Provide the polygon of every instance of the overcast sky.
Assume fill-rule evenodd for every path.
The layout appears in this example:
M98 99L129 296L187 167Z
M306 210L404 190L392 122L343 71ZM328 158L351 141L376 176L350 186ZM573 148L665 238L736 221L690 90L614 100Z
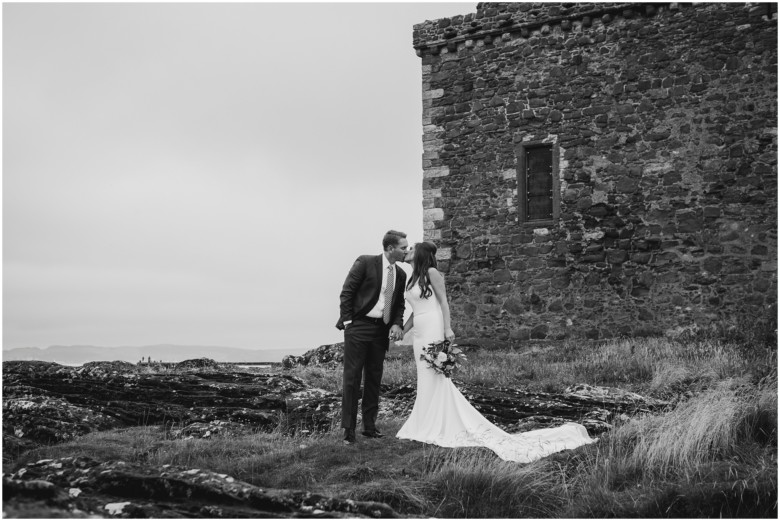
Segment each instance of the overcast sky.
M343 340L336 328L340 289L350 265L359 254L381 253L381 236L391 227L407 232L411 243L422 239L421 63L412 46L413 24L476 11L476 2L459 3L365 3L111 4L3 3L3 348L64 345L136 346L165 343L256 348L310 348Z

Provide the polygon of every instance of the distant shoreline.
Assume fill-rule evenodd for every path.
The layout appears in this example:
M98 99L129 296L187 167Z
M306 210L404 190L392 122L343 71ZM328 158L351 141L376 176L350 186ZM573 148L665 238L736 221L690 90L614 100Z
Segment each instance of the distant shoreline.
M81 363L75 362L63 362L48 360L31 359L21 360L3 360L3 362L37 362L52 363L67 367L81 367L86 364L91 363L109 363L118 362L118 360L101 360L89 361ZM240 367L245 367L260 368L282 366L283 362L237 362L215 361L218 364L232 365ZM119 362L124 362L139 366L155 366L172 367L188 360L183 360L175 362L169 361L164 361L140 362L136 363L119 360Z
M176 363L187 360L207 358L219 363L246 364L266 364L281 363L285 356L291 355L299 356L313 348L279 349L250 349L214 346L163 344L139 346L106 347L87 345L56 345L45 348L30 347L6 349L2 350L2 361L20 360L52 362L69 365L80 365L94 361L121 361L134 364L145 363Z

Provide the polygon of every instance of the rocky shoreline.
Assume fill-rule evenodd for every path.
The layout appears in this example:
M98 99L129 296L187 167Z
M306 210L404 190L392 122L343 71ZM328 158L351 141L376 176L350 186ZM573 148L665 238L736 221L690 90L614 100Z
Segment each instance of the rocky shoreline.
M24 467L10 476L3 475L4 517L40 517L25 515L33 508L40 509L43 502L47 514L63 514L67 517L111 517L156 518L192 517L201 518L358 517L399 517L392 509L382 503L337 499L303 491L279 489L264 489L235 479L229 476L199 469L168 465L156 466L133 464L120 461L100 462L86 457L70 458L42 460Z
M48 362L15 361L3 362L3 456L7 463L36 447L68 441L91 432L139 426L157 426L170 438L218 438L272 431L292 433L323 432L338 424L341 395L313 387L288 371L302 364L338 368L341 344L318 347L302 357L286 358L279 371L260 373L206 359L188 360L157 372L125 362L92 362L76 368ZM301 491L269 491L200 469L145 466L118 461L99 461L83 457L40 461L3 475L5 517L25 517L25 505L42 503L70 517L116 515L105 508L113 503L123 517L304 517L395 517L389 506L327 498ZM560 394L532 393L518 389L475 386L456 382L464 394L487 418L511 433L573 421L581 422L594 437L632 415L664 407L668 403L612 388L575 386ZM401 418L409 412L415 397L415 386L405 385L393 388L384 385L380 416ZM193 490L202 500L193 500Z

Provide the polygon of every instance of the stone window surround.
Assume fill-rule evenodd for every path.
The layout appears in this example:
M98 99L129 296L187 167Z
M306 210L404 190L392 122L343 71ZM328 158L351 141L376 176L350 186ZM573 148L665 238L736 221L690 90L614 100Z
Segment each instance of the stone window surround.
M518 205L517 222L523 226L536 228L541 227L554 226L558 223L560 215L560 163L559 158L560 152L560 148L556 140L544 139L546 140L523 141L515 144L515 152L517 179L517 199ZM526 149L539 147L541 146L548 146L552 148L552 176L553 186L552 190L553 218L542 220L526 220L526 200L524 196L526 190L525 167L525 153Z

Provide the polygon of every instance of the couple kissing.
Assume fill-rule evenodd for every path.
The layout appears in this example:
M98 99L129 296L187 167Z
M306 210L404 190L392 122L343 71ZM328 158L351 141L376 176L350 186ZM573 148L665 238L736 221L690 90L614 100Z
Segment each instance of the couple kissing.
M506 461L529 462L552 453L593 442L582 425L573 423L511 435L490 422L470 404L448 377L432 369L420 356L429 344L454 340L444 276L437 268L436 245L430 242L417 243L410 249L405 233L390 229L382 239L383 252L379 255L363 255L357 258L348 273L340 295L340 315L336 327L344 331L344 357L341 425L344 430L344 445L355 445L359 401L362 397L362 435L369 438L380 438L384 436L376 425L379 408L379 394L385 356L392 340L400 340L411 330L417 377L417 392L412 411L395 437L447 447L486 447ZM395 264L402 261L411 262L412 269L410 277ZM407 301L412 308L407 322L403 322ZM363 383L363 391L360 397L361 379Z

